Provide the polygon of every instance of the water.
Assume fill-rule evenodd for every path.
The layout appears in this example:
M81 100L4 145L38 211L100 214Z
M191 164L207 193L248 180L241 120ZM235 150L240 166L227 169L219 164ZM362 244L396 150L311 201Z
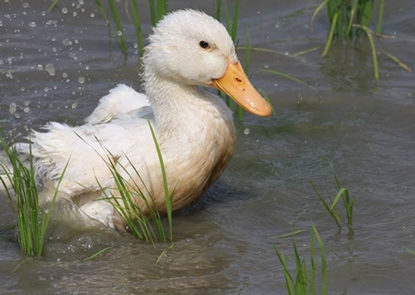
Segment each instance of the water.
M26 258L19 252L14 231L6 227L12 224L13 214L5 197L0 198L0 274L0 294L285 294L285 286L282 269L274 252L273 245L291 255L291 240L270 237L290 232L294 222L297 229L309 230L312 220L322 236L328 260L328 285L330 294L414 294L415 257L402 247L415 249L414 193L415 153L414 135L415 87L413 74L404 71L384 55L380 55L380 83L374 83L369 44L358 44L358 51L337 42L323 61L319 57L328 31L324 11L317 18L311 31L311 13L320 1L241 1L239 32L240 44L244 44L248 27L253 46L279 50L282 55L253 51L250 72L252 83L264 89L276 108L278 116L267 119L248 116L238 126L238 146L234 159L220 180L198 201L174 215L175 243L158 264L154 263L166 246L161 244L155 249L129 236L94 227L86 229L74 220L54 220L44 258L24 263L14 274L13 269ZM0 122L9 141L17 140L51 120L77 125L94 109L99 98L118 83L126 83L141 91L138 74L138 53L134 45L134 28L128 24L124 33L130 47L128 60L121 57L118 49L108 50L108 29L92 1L65 1L50 13L46 13L50 1L0 1ZM386 7L384 33L396 37L389 40L377 40L378 49L390 52L414 69L413 53L415 26L412 0L400 0ZM318 200L307 179L311 178L323 192L325 187L334 194L333 168L356 202L354 216L355 234L349 235L346 227L340 232ZM193 7L214 14L214 1L171 1L170 9ZM315 91L280 77L258 71L264 68L281 71L292 75L316 87ZM300 251L308 256L308 232L297 236ZM101 257L88 262L82 260L108 246L115 246ZM319 49L300 58L291 58L291 54L315 47ZM149 32L148 7L142 9L145 33ZM67 204L59 206L59 210L74 210ZM242 63L246 52L238 51Z

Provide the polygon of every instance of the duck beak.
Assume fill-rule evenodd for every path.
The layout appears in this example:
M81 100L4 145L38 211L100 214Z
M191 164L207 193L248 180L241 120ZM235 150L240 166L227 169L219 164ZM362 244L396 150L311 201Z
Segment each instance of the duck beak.
M212 80L212 86L228 95L239 105L244 109L249 112L256 115L266 117L271 115L271 108L267 101L259 94L257 90L253 87L245 73L239 61L235 64L228 60L227 61L227 70L222 78Z

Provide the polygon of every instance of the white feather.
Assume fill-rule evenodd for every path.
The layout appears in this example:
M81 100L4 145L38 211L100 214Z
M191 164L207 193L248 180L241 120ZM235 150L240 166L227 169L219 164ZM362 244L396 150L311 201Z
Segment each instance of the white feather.
M91 124L95 124L108 122L112 119L131 112L148 111L148 107L151 107L147 97L143 94L137 92L133 89L123 84L121 84L116 87L110 90L108 95L105 96L100 99L99 104L90 116L85 119L85 122Z

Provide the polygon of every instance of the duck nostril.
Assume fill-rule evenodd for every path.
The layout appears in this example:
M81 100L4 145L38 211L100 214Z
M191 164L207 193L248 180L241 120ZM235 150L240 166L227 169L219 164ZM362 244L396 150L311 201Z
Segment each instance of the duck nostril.
M237 83L242 83L242 80L240 78L236 77L235 79Z

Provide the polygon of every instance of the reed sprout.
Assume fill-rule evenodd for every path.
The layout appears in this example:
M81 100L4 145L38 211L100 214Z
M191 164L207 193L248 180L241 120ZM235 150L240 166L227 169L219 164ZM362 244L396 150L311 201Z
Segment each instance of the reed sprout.
M36 257L42 255L46 233L55 204L58 193L59 187L63 179L68 163L64 168L62 173L58 181L49 205L41 204L39 198L31 144L27 163L20 159L18 152L14 149L9 148L3 138L0 141L9 161L11 168L5 163L0 164L3 171L0 180L6 192L12 207L16 204L18 242L21 250L31 257Z
M163 183L164 193L168 223L168 235L164 227L162 217L158 210L154 208L155 200L153 196L147 187L138 171L128 157L125 155L128 165L133 169L130 171L123 165L107 150L107 165L113 177L115 187L109 190L102 187L97 180L103 193L103 199L110 203L118 214L124 221L128 229L133 235L154 245L157 241L166 242L168 241L173 242L173 232L172 205L175 189L169 191L167 176L162 154L155 134L150 122L148 122L152 134L160 165ZM144 209L138 204L136 200L141 200L144 204Z
M373 36L375 33L369 28L375 11L375 0L324 0L315 10L312 17L312 21L323 8L326 7L329 21L330 23L330 28L325 47L321 55L322 58L327 55L334 40L338 39L355 40L363 36L367 36L371 49L373 58L374 76L376 80L379 80L378 60L376 48ZM382 30L382 25L384 10L384 0L379 0L379 10L377 18L376 33L380 34Z
M322 240L315 226L312 225L310 236L310 245L309 268L308 270L307 265L306 258L301 258L300 256L295 238L293 238L292 243L295 265L295 276L290 272L285 254L277 248L275 247L276 254L283 268L287 292L288 295L312 295L316 294L316 278L317 266L315 252L315 239L317 239L318 247L320 255L321 273L322 278L321 281L321 295L327 295L327 263Z
M327 197L328 201L326 199L323 195L318 189L314 183L310 178L309 181L312 186L319 199L327 211L333 219L340 230L342 228L341 219L338 211L336 206L341 198L345 209L347 219L347 223L349 232L353 232L353 212L355 200L350 198L349 191L347 188L342 187L338 178L336 174L334 174L334 177L337 189L338 190L334 198L331 197L329 192L326 192Z

